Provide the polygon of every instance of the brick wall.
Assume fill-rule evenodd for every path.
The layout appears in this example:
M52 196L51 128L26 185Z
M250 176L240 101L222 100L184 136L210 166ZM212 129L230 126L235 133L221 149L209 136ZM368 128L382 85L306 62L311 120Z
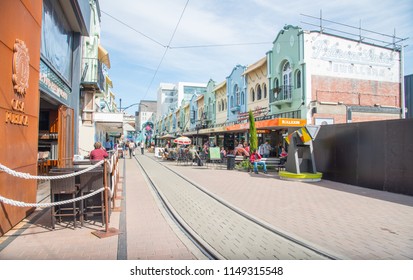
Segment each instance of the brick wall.
M400 83L385 82L370 80L352 79L312 75L311 100L317 100L317 112L313 114L313 118L333 118L335 123L346 123L346 106L359 106L372 107L380 105L383 106L400 107ZM352 122L372 121L377 120L383 120L399 118L399 115L384 113L369 114L367 113L352 113ZM320 102L341 103L334 106L328 105L321 105Z
M345 104L350 105L373 106L375 104L379 104L389 106L400 106L400 83L395 83L367 80L345 79L341 78L321 76L312 76L312 100L335 102L341 101Z

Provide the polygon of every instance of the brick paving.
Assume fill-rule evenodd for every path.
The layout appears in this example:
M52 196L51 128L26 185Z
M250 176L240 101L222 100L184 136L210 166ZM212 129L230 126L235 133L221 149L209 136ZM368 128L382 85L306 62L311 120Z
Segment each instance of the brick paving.
M335 254L344 259L413 259L413 197L397 194L372 190L324 180L317 183L305 183L280 180L275 172L267 174L258 174L206 167L202 168L178 165L171 162L161 162L212 193L260 220L270 224L275 228Z
M170 161L161 163L175 170L204 189L257 220L280 231L345 259L413 259L413 197L366 189L324 180L317 183L304 183L279 180L276 173L258 174L209 167L183 166ZM50 210L40 209L17 226L0 239L0 260L39 259L78 259L113 260L119 258L119 251L123 248L127 259L201 259L205 258L187 239L172 222L161 206L154 192L143 176L135 160L125 159L125 167L120 160L121 176L126 168L126 176L121 178L125 196L117 204L124 202L125 212L112 212L110 226L122 230L119 235L100 239L90 232L103 229L100 224L86 223L84 227L73 229L72 225L59 224L53 232L50 227ZM239 226L232 223L231 217L212 215L208 217L217 225ZM201 203L189 205L184 195L182 199L181 211L193 212ZM225 236L212 236L228 253L234 248L228 245ZM213 231L213 227L202 222L203 217L198 217L199 221L194 220L204 232ZM152 161L154 154L136 155L139 160ZM253 231L249 226L239 225L241 231ZM165 177L157 180L172 184ZM154 170L156 176L156 164L147 170ZM127 224L122 225L122 213ZM268 245L264 243L260 249L264 250ZM209 213L215 213L213 207ZM260 246L255 253L259 254Z

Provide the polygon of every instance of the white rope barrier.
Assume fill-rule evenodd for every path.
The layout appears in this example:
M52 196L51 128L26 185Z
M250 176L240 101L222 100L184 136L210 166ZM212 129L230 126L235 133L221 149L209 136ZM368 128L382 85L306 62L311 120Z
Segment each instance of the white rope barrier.
M103 160L99 161L99 162L92 166L73 173L61 175L53 176L35 176L28 173L18 172L11 169L5 166L0 163L0 171L3 171L12 176L25 179L47 180L48 180L68 178L82 174L94 169L98 167L105 161Z
M68 178L82 174L94 169L100 166L104 162L109 166L110 170L109 174L112 173L112 162L101 160L94 165L90 167L83 169L79 171L68 174L53 176L35 176L27 173L19 172L13 170L5 166L0 163L0 171L3 171L12 176L25 179L49 180L62 179ZM94 192L83 196L68 200L51 203L29 203L17 201L4 197L0 195L0 201L2 203L19 207L37 207L44 208L71 203L85 199L105 190L104 186ZM118 166L116 166L116 169L110 177L112 183L110 188L108 188L110 194L110 198L112 198L114 194L114 190L113 190L115 182L114 178L116 175Z
M62 205L75 202L84 199L88 198L94 195L103 191L104 187L101 188L89 194L83 196L68 200L55 202L51 203L29 203L17 201L0 196L0 202L10 205L16 206L19 207L33 207L46 208L59 205Z

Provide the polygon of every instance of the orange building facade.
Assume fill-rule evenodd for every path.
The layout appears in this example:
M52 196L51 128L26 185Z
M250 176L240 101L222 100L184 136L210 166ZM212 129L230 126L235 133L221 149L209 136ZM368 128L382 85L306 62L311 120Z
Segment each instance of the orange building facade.
M1 3L0 16L0 117L0 132L2 136L0 148L0 163L5 166L15 171L33 174L37 174L39 99L39 79L42 9L42 0L6 0ZM16 178L4 172L0 172L0 195L6 198L31 203L36 203L37 181ZM35 208L24 208L0 203L0 236L6 232L28 215Z

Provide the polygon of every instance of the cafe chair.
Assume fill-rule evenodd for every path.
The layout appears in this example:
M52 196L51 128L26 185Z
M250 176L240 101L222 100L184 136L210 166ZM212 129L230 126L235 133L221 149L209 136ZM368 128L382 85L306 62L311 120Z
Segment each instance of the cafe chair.
M51 199L51 203L68 200L76 198L78 191L75 181L75 176L73 176L68 178L52 180L50 182ZM73 218L74 229L76 228L77 220L77 216L79 212L78 202L70 202L65 204L53 206L51 208L51 225L54 230L55 228L55 224L57 219L61 224L64 217L69 217ZM74 171L55 170L51 170L49 173L50 176L54 176L68 174L72 174Z
M104 195L104 191L103 191L83 200L82 198L80 205L81 213L80 218L82 227L84 222L85 217L86 219L90 216L95 216L99 215L101 217L102 227L105 223L105 210ZM103 169L95 169L79 175L80 179L80 195L81 197L96 191L104 186L103 179Z

